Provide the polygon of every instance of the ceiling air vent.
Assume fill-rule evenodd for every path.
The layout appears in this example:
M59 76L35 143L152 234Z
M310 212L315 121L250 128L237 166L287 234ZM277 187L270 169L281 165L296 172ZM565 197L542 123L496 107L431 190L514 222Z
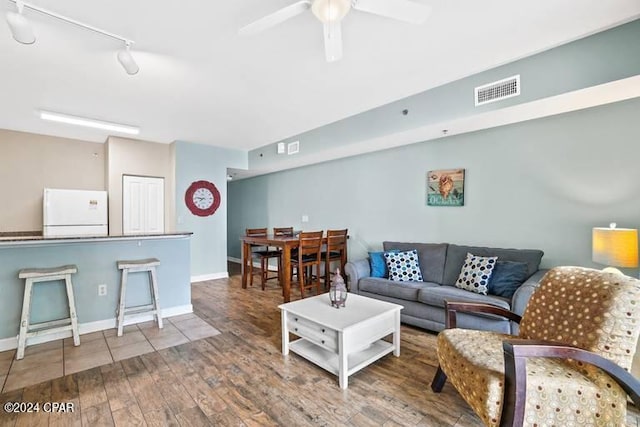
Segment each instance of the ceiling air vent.
M483 85L475 88L475 105L478 106L516 96L520 95L520 75L509 77L495 82Z

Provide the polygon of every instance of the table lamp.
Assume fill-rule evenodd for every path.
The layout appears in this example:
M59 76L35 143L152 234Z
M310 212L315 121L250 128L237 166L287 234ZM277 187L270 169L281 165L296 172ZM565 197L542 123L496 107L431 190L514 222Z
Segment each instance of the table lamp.
M593 228L592 237L592 258L593 262L609 266L602 271L615 272L619 274L623 274L615 267L630 268L638 267L638 234L637 229L616 228L616 223L611 223L608 228L600 227Z

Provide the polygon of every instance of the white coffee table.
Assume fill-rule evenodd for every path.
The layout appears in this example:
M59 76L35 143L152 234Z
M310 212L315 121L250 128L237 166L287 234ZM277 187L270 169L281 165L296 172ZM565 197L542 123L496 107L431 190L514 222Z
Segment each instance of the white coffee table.
M392 351L397 358L400 354L400 311L403 306L349 293L345 306L338 309L331 306L328 293L280 305L282 325L282 353L287 356L290 350L339 377L340 389L347 389L349 376ZM393 333L393 344L381 339ZM289 342L289 332L301 338Z

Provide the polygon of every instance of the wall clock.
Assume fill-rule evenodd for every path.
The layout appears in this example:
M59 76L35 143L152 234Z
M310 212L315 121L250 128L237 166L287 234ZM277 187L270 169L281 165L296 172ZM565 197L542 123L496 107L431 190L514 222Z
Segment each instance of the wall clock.
M200 180L192 183L185 192L185 202L190 211L195 215L204 217L212 215L219 208L221 201L220 193L214 184L208 181Z

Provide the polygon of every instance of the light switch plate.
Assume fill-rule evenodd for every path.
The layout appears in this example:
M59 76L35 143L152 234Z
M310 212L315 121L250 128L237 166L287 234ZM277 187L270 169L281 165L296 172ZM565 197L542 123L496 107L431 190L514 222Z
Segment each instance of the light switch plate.
M302 215L302 220L303 224L305 222L309 222L309 216L307 215Z
M285 148L285 143L283 142L281 142L277 144L277 154L285 154L286 149Z

